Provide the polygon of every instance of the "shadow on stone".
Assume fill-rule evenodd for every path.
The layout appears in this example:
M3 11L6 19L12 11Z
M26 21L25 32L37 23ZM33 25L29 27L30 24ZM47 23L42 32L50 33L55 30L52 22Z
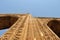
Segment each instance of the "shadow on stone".
M9 28L10 27L17 21L18 17L10 16L4 16L0 17L0 30Z
M56 32L55 33L59 38L60 36L60 21L56 20L53 20L49 21L47 25L49 26L47 27L49 27L54 31L52 32Z

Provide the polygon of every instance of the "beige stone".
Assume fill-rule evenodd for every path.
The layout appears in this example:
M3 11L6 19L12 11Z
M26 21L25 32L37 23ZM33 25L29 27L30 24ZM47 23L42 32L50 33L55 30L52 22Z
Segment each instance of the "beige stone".
M5 32L0 38L0 40L60 40L60 18L56 18L42 17L32 17L32 15L30 14L0 14L0 30L7 29L9 30Z

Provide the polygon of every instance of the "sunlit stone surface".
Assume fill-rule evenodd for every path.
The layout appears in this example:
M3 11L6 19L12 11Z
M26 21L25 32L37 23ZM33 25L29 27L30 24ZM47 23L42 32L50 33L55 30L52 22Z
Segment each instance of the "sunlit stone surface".
M60 18L52 18L38 17L32 17L32 15L30 14L0 14L0 30L7 29L8 29L0 38L0 40L60 40Z

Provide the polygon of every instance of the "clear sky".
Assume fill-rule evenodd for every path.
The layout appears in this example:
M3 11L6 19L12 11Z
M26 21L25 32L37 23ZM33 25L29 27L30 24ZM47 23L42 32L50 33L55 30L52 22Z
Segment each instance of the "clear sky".
M20 13L29 13L33 15L34 16L47 17L60 17L60 0L0 0L0 13L17 13L15 14ZM1 30L0 33L0 35L4 32L7 30Z

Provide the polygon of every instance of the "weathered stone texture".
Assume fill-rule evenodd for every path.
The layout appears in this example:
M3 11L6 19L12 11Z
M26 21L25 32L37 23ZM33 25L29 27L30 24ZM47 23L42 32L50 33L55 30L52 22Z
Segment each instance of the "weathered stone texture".
M0 40L60 40L60 18L52 18L38 17L33 17L29 14L1 14L0 17L0 30L4 29L9 28L7 32L0 37Z

